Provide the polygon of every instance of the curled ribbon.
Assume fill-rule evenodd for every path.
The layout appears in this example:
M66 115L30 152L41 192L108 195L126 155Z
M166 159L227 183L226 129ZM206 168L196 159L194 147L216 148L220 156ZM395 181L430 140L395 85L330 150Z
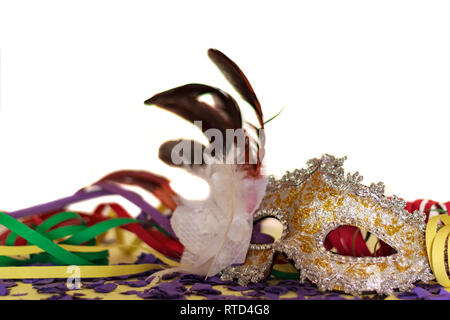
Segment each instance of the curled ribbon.
M446 243L447 245L447 262L450 266L450 216L444 214L438 216L430 217L426 227L426 246L429 263L438 283L445 288L450 288L450 279L448 276L445 258L446 256ZM440 227L440 222L444 225Z
M108 250L115 248L127 250L133 250L137 247L152 254L169 266L177 267L178 263L157 252L150 247L136 246L135 242L129 245L122 243L107 246L95 245L97 237L109 230L130 225L137 225L138 220L129 218L110 218L90 226L86 225L81 216L73 212L63 212L53 215L44 221L34 230L22 222L5 213L0 212L0 224L11 230L6 240L6 245L0 246L0 279L60 278L65 278L69 277L67 265L78 265L80 272L80 276L85 278L106 277L136 274L164 267L158 264L108 265ZM47 260L60 265L54 266L24 266L34 262L47 262ZM32 245L13 245L19 236ZM78 225L65 225L58 228L57 226L74 219L82 222ZM19 260L9 256L31 255L31 259ZM53 242L63 238L67 238L58 243Z

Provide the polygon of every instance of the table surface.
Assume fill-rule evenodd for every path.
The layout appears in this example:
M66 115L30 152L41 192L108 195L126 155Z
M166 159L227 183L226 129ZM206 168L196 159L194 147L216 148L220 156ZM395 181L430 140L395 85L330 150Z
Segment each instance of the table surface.
M0 300L25 300L56 299L60 300L85 299L119 300L164 299L184 299L193 300L208 299L212 300L223 299L266 299L297 300L318 299L323 300L371 299L404 300L419 299L450 300L450 292L434 282L428 284L418 283L409 293L396 293L390 296L381 296L374 294L367 294L359 296L351 296L338 291L326 292L319 291L316 286L308 282L300 284L298 280L276 278L272 275L267 281L246 286L241 286L232 281L223 282L216 276L205 279L201 276L181 274L166 275L158 285L150 287L151 278L148 277L155 271L150 271L143 274L110 278L92 279L81 279L79 289L68 289L65 279L0 280ZM149 263L160 262L151 254L137 252L135 263ZM111 263L116 263L122 257L115 255ZM296 270L288 264L287 269Z

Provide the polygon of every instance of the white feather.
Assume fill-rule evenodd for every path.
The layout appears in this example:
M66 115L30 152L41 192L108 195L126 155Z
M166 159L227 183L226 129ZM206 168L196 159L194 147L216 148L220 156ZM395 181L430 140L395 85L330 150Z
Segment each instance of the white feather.
M184 251L181 260L181 267L192 273L208 276L216 274L225 268L233 264L240 264L244 262L250 242L253 225L253 214L259 206L265 192L267 181L266 177L261 176L257 178L248 177L245 172L240 170L238 165L215 163L202 167L194 172L209 183L210 191L208 198L201 201L195 201L179 198L179 204L171 217L171 226L184 247Z

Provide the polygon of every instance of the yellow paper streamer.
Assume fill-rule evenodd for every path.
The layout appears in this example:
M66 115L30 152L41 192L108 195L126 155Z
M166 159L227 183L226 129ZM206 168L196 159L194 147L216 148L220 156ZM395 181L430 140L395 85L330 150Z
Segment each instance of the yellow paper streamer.
M20 267L17 266L13 267L0 267L0 279L41 279L48 278L68 278L72 276L73 272L71 268L72 266L38 266ZM134 264L132 265L82 266L75 266L80 269L78 275L81 278L91 278L120 276L140 273L156 269L161 269L162 266L158 264Z
M79 278L101 278L128 275L136 274L146 272L150 270L161 269L180 266L178 262L168 258L145 244L141 241L134 241L130 244L126 244L125 237L123 233L118 237L121 242L111 245L98 245L94 246L78 245L56 244L63 248L72 252L96 252L114 249L119 249L127 252L131 252L139 249L145 252L153 254L157 258L162 261L166 265L156 264L105 265L91 266L77 266L78 274ZM67 278L72 276L71 270L73 266L15 266L13 267L0 267L0 279L33 279L56 278ZM0 255L9 256L16 256L34 254L43 252L45 251L35 245L17 246L10 246L0 245Z
M167 267L177 267L179 263L166 257L149 247L138 246L139 248L147 252L151 253L166 264L167 266L157 264L143 264L96 266L77 266L80 278L101 278L137 274L151 270L160 269ZM0 279L14 279L59 278L67 278L71 276L69 266L38 266L20 267L17 266L13 267L0 267ZM61 247L73 252L94 252L113 249L129 249L133 245L127 245L94 246L61 245ZM43 252L42 249L36 246L0 246L0 255L23 255Z
M430 218L426 227L426 246L429 263L438 283L445 288L450 288L450 279L448 276L445 260L445 247L447 241L447 256L450 260L450 216L443 214L444 215L435 216ZM440 221L445 225L438 230L438 227Z
M134 239L131 245L130 246L122 247L122 251L129 255L130 255L138 249L143 241L138 238L139 237L134 237ZM126 238L124 234L125 230L121 228L115 228L116 238L116 242L119 244L125 244L126 242L125 240ZM108 207L108 211L106 215L112 218L116 218L118 217L115 211L110 207ZM107 233L101 235L101 236L105 237ZM161 206L157 208L159 211ZM101 242L97 242L97 244L101 244Z
M58 245L61 247L69 251L74 252L96 252L113 249L129 249L132 247L136 249L142 249L142 250L152 254L157 258L162 261L169 266L177 266L180 264L173 260L166 257L160 253L153 249L149 247L131 245L127 244L123 244L121 245L93 246L75 245ZM24 246L6 246L0 245L0 255L6 255L10 256L15 255L23 255L40 253L45 251L40 248L34 245Z

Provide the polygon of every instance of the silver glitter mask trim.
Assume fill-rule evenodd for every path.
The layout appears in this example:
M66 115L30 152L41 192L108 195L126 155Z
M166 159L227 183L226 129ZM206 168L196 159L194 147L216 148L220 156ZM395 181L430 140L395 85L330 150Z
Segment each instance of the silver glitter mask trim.
M308 160L307 168L286 173L280 180L270 179L265 197L255 217L255 221L265 217L274 217L283 223L283 233L280 239L272 244L251 245L244 265L226 268L221 276L223 280L237 279L243 285L265 279L270 273L275 253L283 253L294 262L295 266L300 272L300 281L310 280L322 290L338 290L353 294L360 294L367 291L375 291L379 294L392 294L394 290L405 291L411 289L414 283L420 280L427 282L433 278L428 262L425 246L425 215L417 211L411 214L404 209L406 203L395 196L388 198L384 195L384 185L380 183L367 186L361 184L362 178L358 173L344 175L343 163L345 159L324 154L323 158ZM370 232L393 248L396 252L390 256L380 257L357 257L343 256L326 250L323 243L328 234L342 225L351 225Z

